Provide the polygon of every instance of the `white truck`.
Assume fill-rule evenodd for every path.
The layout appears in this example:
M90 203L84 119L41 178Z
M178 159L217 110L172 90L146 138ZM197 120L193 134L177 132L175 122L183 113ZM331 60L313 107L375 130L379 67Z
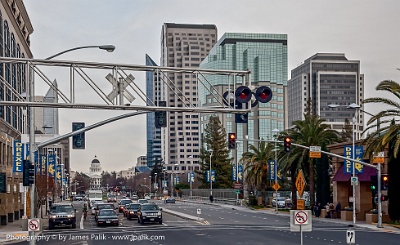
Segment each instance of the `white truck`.
M88 193L88 203L90 208L92 207L92 203L95 202L99 202L103 201L103 194L102 190L89 190Z

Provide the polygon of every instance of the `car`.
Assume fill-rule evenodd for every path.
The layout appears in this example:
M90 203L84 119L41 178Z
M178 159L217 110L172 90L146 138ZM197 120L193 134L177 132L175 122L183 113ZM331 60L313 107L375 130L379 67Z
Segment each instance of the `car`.
M66 204L62 203L64 204L53 204L50 209L49 214L49 222L48 220L49 227L48 225L49 230L54 229L55 226L58 226L71 225L72 228L76 228L76 211L73 205L71 204Z
M116 202L117 200L115 195L110 194L109 196L108 194L107 201L108 202Z
M139 209L137 213L138 213L138 223L143 224L146 222L157 222L160 224L162 224L162 209L158 207L158 205L154 203L144 203L146 204L141 204Z
M284 197L276 197L278 198L273 198L271 203L272 207L276 207L277 203L278 204L278 208L282 208L286 207L286 200L285 202L286 198Z
M99 204L104 202L94 201L90 203L92 204L90 205L91 209L91 214L94 215L96 214L96 209L95 209L98 203Z
M99 212L104 209L112 209L114 210L115 208L113 204L105 203L98 203L95 207L95 219L97 222Z
M83 195L79 195L79 194L75 196L74 195L74 200L77 201L84 201L85 200L85 196Z
M146 195L145 194L144 199L149 200L152 198L148 195Z
M138 199L138 201L137 202L141 204L149 203L148 202L148 200L146 199Z
M125 217L129 220L133 219L138 218L138 210L140 209L140 205L142 204L136 203L130 203L125 209Z
M165 199L164 202L167 203L175 203L175 199L173 197L169 197Z
M131 200L137 201L139 198L137 195L132 195Z
M103 209L99 211L98 216L96 223L97 223L97 226L106 225L113 225L118 226L119 224L118 214L116 213L114 209Z
M118 207L119 205L118 209L120 213L123 213L124 209L126 204L132 203L132 200L130 199L123 199L119 202Z

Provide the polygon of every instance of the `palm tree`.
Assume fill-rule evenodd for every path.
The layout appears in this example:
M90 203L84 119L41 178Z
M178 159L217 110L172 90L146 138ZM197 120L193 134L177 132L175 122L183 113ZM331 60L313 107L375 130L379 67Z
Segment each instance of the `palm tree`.
M244 163L246 175L245 181L250 185L255 186L259 190L261 190L262 195L262 199L263 205L265 205L266 193L266 188L268 184L268 161L274 158L275 154L274 153L274 143L266 143L265 141L261 141L258 148L255 146L250 144L249 146L250 152L244 152L240 161Z
M330 129L330 125L324 124L325 120L320 118L319 115L305 114L305 120L294 121L293 126L288 133L292 138L294 143L306 146L317 146L328 145L339 141L339 134L337 131ZM296 160L300 163L303 168L305 173L308 173L309 184L310 194L310 203L313 207L315 203L315 170L314 159L309 158L309 153L308 149L302 149L297 149L291 152L289 157L293 162Z
M375 126L373 123L386 125L383 127L380 125L379 129L371 134L365 139L366 149L365 154L371 157L373 152L377 152L384 151L385 148L388 148L388 157L389 155L388 163L389 185L390 187L388 192L389 198L389 215L392 220L400 220L400 212L398 208L400 204L400 197L398 194L400 190L400 183L398 179L400 176L400 167L398 161L400 146L400 125L396 124L400 115L400 103L397 101L389 99L388 96L383 98L375 97L364 100L364 103L375 103L384 104L379 108L390 108L380 112L371 118L368 122L369 127L364 130L366 131ZM390 97L394 97L400 100L400 84L394 81L386 80L379 83L375 90L384 91L391 93Z

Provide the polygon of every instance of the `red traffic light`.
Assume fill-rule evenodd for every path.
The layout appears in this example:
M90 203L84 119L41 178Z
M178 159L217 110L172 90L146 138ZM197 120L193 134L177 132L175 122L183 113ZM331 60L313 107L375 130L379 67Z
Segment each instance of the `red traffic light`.
M388 201L389 199L390 198L386 195L382 195L381 198L382 201Z
M291 137L286 136L285 138L284 136L284 151L286 152L290 152L291 145L292 141Z
M236 134L234 133L229 133L228 136L228 149L236 149Z
M235 94L236 100L240 103L245 103L249 102L252 96L252 93L250 89L246 86L241 86L236 89Z
M262 103L268 103L272 98L272 90L268 87L264 86L260 86L256 91L255 96L256 100Z

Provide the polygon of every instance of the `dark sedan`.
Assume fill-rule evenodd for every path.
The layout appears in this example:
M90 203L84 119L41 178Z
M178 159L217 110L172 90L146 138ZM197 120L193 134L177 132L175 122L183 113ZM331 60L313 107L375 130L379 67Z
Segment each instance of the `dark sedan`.
M133 219L138 218L138 211L140 207L141 204L137 203L132 203L130 204L129 204L125 210L125 213L124 213L128 220L129 220Z
M175 199L171 197L169 197L165 199L165 203L175 203Z
M118 226L119 224L118 214L112 209L104 209L100 210L97 216L97 226L106 225L113 225Z
M119 202L118 206L119 204L119 208L118 209L120 213L123 213L124 211L125 205L128 204L132 203L132 200L128 199L123 199Z
M97 222L98 215L101 210L106 209L115 209L114 205L112 204L104 203L100 203L96 205L95 208L95 219Z

